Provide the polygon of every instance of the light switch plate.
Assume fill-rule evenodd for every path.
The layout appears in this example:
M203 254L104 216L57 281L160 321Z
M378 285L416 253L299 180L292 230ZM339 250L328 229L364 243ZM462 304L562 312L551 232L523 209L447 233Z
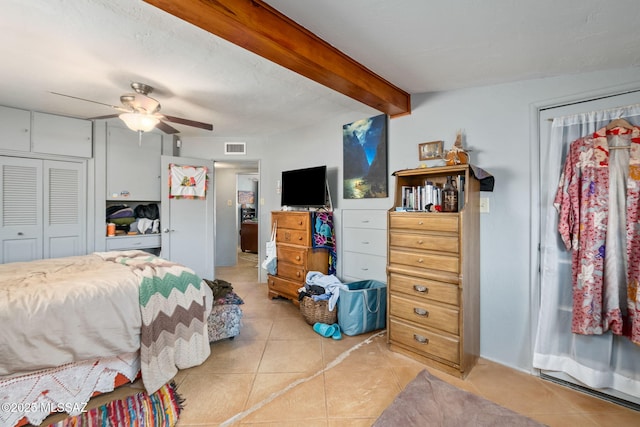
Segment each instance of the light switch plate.
M489 198L485 197L480 197L480 209L479 207L480 213L489 213L490 211L490 207Z

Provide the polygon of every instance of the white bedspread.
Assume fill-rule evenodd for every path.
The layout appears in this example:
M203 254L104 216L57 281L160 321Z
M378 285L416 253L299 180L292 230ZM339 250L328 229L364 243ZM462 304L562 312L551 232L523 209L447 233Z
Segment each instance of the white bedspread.
M111 262L105 262L100 256L88 255L0 265L0 376L14 375L93 358L116 356L124 353L135 352L140 348L141 316L139 302L139 279L128 267Z

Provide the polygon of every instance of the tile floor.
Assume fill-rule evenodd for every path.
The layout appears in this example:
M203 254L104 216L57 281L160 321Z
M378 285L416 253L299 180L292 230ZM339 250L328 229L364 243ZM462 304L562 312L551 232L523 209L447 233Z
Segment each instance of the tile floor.
M266 284L257 282L257 265L243 256L236 267L217 268L217 277L232 282L235 291L245 300L242 332L235 339L218 341L211 345L212 355L203 365L182 371L176 376L179 392L186 400L178 426L302 426L309 427L370 426L395 397L425 366L411 359L387 350L385 333L378 331L369 334L343 338L339 341L318 336L302 318L297 307L287 300L268 300ZM640 413L503 366L481 359L464 381L432 369L428 371L444 380L550 426L617 426L640 426Z

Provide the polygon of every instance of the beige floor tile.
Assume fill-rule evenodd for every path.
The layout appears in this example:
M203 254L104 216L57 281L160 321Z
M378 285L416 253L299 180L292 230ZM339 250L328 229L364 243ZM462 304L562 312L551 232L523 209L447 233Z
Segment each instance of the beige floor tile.
M269 340L265 349L262 360L259 367L258 372L262 373L277 372L307 372L312 373L322 369L322 362L320 337L316 338L295 340Z
M211 356L201 365L192 369L190 374L203 372L210 373L253 373L257 372L267 341L258 341L234 339L232 340L221 340L211 344Z
M178 391L185 400L185 407L180 416L180 424L198 424L217 425L238 413L242 411L250 393L255 374L223 374L199 372L187 376L181 384Z
M296 421L305 425L311 421L320 421L326 423L327 415L327 407L325 402L324 389L325 389L324 378L321 374L314 378L298 385L276 397L266 405L249 414L242 422L269 422L274 423L279 421L286 422L291 422Z
M356 371L338 366L324 373L326 387L327 407L329 418L377 418L382 412L393 400L400 391L395 375L390 368L371 367L368 371L360 370Z

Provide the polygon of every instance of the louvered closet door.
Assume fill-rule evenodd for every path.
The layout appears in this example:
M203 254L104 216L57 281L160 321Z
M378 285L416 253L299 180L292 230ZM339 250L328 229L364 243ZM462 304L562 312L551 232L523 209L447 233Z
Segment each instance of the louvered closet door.
M0 260L4 263L22 261L28 261L42 258L43 250L42 240L43 230L43 209L42 160L7 157L0 157L0 192L0 200L2 204L0 211Z
M84 165L80 163L57 161L44 161L43 175L44 185L43 252L44 258L52 258L85 254L86 204L84 182Z

